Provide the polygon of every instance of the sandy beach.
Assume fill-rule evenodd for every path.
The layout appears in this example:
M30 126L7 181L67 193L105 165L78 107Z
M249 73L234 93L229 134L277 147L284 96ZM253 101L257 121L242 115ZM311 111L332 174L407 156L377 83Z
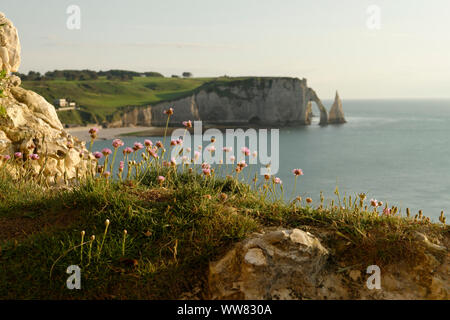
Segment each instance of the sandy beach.
M97 139L102 140L110 140L124 135L129 136L149 136L147 137L156 136L163 136L165 128L159 127L132 127L110 128L99 128L98 137ZM81 140L87 141L90 140L89 129L93 127L78 127L74 128L70 128L65 130L72 135L77 137ZM172 130L177 128L168 128L167 133L169 134Z
M160 137L164 136L165 127L146 127L142 126L132 127L108 128L102 128L99 126L92 125L92 126L69 128L65 130L72 135L77 137L81 140L86 141L90 141L89 129L93 127L99 128L99 131L97 140L110 140L121 137L125 136L144 137ZM211 128L222 130L229 128L236 128L236 126L232 126L230 125L226 126L220 125L215 126L209 125L204 125L202 128L202 132L203 132ZM174 130L182 128L180 127L167 127L167 135L170 136ZM194 129L190 127L189 131L193 135ZM243 129L248 129L248 126L239 126Z

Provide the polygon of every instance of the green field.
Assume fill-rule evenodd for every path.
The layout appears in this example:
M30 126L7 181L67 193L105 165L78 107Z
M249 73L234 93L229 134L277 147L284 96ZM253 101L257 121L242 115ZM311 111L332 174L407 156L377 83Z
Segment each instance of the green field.
M32 90L40 94L52 104L55 99L64 98L75 101L82 110L60 112L59 115L63 123L70 123L81 124L91 122L111 121L120 107L133 106L141 106L175 99L191 93L197 88L206 82L211 80L211 78L191 78L187 79L177 78L145 77L136 77L131 81L107 80L104 76L96 80L74 81L61 80L39 81L24 81L22 85L27 89Z

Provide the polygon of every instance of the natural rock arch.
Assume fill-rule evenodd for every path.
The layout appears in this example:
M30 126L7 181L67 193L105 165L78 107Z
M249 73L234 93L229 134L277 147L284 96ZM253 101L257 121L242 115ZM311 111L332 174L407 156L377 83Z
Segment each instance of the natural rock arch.
M305 111L305 123L310 125L311 121L311 120L310 116L312 111L312 106L311 102L315 102L320 112L320 120L319 125L327 125L328 123L328 113L326 109L321 101L318 97L314 90L310 89L309 89L307 102L308 100L308 105Z

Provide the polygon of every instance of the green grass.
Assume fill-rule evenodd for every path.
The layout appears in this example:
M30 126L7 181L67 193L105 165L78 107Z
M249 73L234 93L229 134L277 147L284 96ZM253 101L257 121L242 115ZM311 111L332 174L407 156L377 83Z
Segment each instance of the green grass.
M55 80L49 81L24 81L22 86L27 89L32 90L38 93L51 103L56 99L65 98L76 101L83 111L92 114L89 118L84 118L76 112L67 115L74 118L63 118L63 120L73 119L73 123L98 119L99 122L109 119L117 112L120 107L133 106L142 106L175 99L191 93L197 88L210 79L206 78L196 78L186 79L151 77L136 77L131 81L108 80L104 76L96 80L78 81Z
M449 237L448 226L429 223L426 219L418 220L402 218L398 215L384 216L348 199L341 199L342 208L329 204L309 204L297 201L286 203L280 199L281 192L269 183L261 183L259 192L233 178L206 177L186 170L177 172L172 168L163 168L153 163L144 174L126 181L114 180L97 177L81 181L80 185L67 188L43 187L37 184L36 179L16 180L0 169L0 284L0 299L176 299L184 292L192 290L197 285L204 289L209 262L219 257L234 244L254 232L268 227L301 228L320 236L332 254L331 261L340 266L365 265L376 264L382 267L401 260L411 266L420 261L425 253L413 240L415 231L425 232L431 240ZM82 290L67 290L66 285L66 268L70 265L80 265L82 272ZM99 252L107 218L110 222L101 252ZM82 258L80 247L82 230L86 232ZM158 175L164 175L167 179L162 185L156 181ZM127 232L124 255L122 249L125 228ZM266 190L276 195L272 198L265 196ZM92 242L92 250L90 262L88 251ZM91 242L90 235L95 235L95 240Z

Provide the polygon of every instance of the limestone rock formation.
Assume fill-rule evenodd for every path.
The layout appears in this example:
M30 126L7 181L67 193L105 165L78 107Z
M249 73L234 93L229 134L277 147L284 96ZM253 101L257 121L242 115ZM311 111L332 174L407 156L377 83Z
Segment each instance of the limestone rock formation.
M329 114L328 123L331 124L337 124L346 123L346 121L344 115L342 104L342 102L337 91L336 92L335 100L330 110Z
M5 70L7 73L12 72L17 72L20 65L20 53L21 49L19 39L16 28L13 25L10 20L6 18L4 14L0 11L0 64L1 70Z
M1 51L2 71L6 71L7 76L0 80L0 87L3 92L0 98L0 155L4 158L9 155L13 160L6 162L7 166L13 174L23 169L25 159L26 161L31 154L37 154L40 159L32 161L32 167L36 174L40 173L47 177L50 182L75 178L77 174L81 176L86 173L89 167L88 163L92 157L87 151L83 142L65 132L53 106L42 97L33 91L26 90L20 87L21 79L8 73L12 71L17 71L20 63L20 45L16 30L12 23L0 13L0 32L2 43ZM19 151L23 156L19 159L13 155Z
M152 116L151 107L142 107L136 108L128 108L128 110L125 110L120 118L112 121L108 123L104 123L103 125L110 128L128 127L139 126L149 126L152 121Z
M116 122L113 126L122 125L140 125L165 126L167 118L163 111L171 106L176 111L169 122L174 126L180 126L182 121L189 120L200 120L207 125L252 126L283 126L306 125L311 124L312 102L316 104L320 112L320 125L328 124L328 112L314 90L308 87L306 79L290 78L248 78L246 79L229 79L225 81L219 80L204 84L188 96L146 107L139 107L125 112L120 121ZM146 116L137 116L141 114L147 114ZM152 116L148 116L149 110Z
M210 299L292 299L304 297L314 297L316 288L318 274L323 268L327 260L328 252L321 244L319 240L311 234L298 229L291 230L279 230L253 236L238 244L220 260L210 264L209 281Z
M314 91L307 86L306 79L288 78L251 78L242 80L220 81L206 84L197 89L195 93L190 96L172 101L158 104L152 107L152 125L164 127L166 118L162 111L171 105L175 111L171 121L175 125L186 119L195 120L202 120L205 124L218 125L239 125L268 126L301 125L309 124L308 111L308 103L313 100L319 108L321 117L320 124L327 124L327 111Z
M448 245L429 245L423 236L418 236L417 247L424 246L428 251L423 260L413 266L401 261L381 269L381 289L369 289L366 282L371 274L366 273L367 265L362 264L343 267L335 263L331 250L322 245L322 240L308 232L297 229L287 230L272 230L255 234L237 244L220 259L210 263L206 299L213 299L340 299L449 299L450 283L450 263Z

